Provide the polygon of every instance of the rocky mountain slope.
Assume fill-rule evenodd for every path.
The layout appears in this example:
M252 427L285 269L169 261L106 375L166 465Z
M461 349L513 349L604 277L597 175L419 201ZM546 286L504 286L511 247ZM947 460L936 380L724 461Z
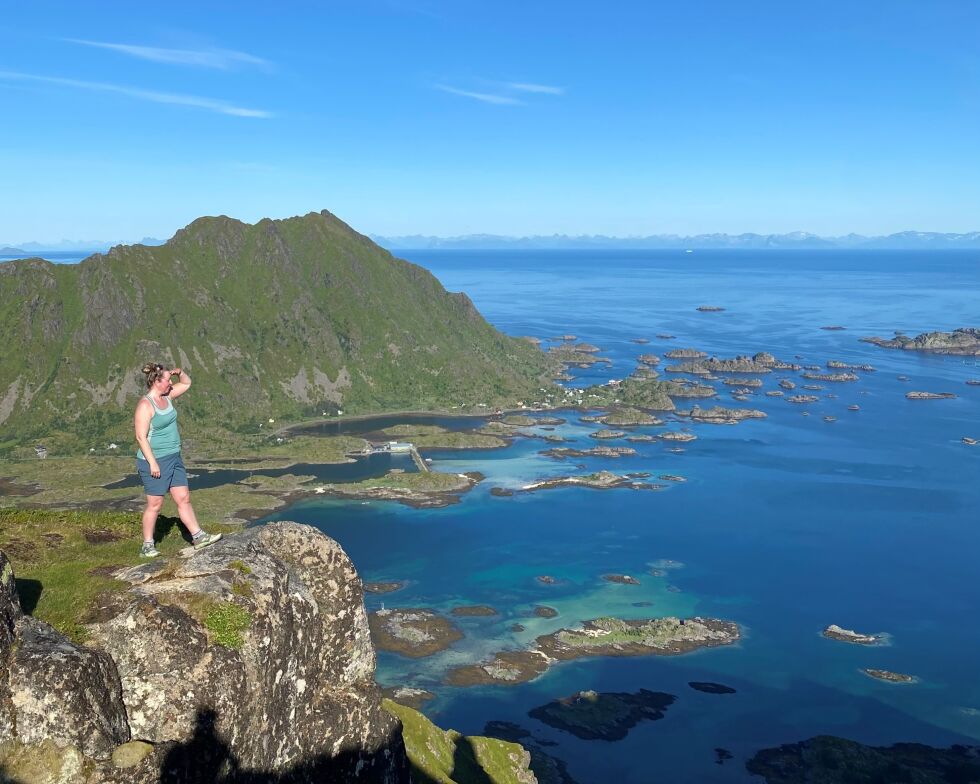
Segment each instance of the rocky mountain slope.
M252 226L226 217L197 219L162 246L119 246L74 265L55 265L37 258L0 263L0 372L0 441L62 432L103 441L107 434L127 432L136 398L141 392L139 367L152 360L184 367L191 373L196 389L182 401L181 414L231 430L252 427L268 418L287 419L341 409L347 413L511 402L538 388L548 362L536 347L498 332L484 320L464 293L447 293L435 277L422 268L395 258L326 211L284 220L262 220Z

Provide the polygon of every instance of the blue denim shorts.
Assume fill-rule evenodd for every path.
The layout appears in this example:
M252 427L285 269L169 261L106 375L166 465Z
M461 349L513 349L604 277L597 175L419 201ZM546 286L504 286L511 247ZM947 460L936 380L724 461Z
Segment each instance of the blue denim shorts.
M160 477L155 478L150 475L150 463L146 459L136 458L136 464L137 470L144 486L146 495L162 496L166 494L171 487L188 487L188 482L186 470L180 452L157 459L160 470Z

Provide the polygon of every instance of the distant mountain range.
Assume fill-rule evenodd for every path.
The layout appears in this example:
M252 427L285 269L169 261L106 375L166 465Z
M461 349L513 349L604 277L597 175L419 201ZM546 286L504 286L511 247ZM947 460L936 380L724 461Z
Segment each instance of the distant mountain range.
M961 234L907 231L883 236L870 236L851 234L835 237L824 237L805 232L795 232L784 234L765 234L747 233L735 235L719 233L688 236L672 235L653 235L641 237L612 237L600 235L537 235L525 237L514 237L486 234L477 234L452 237L413 235L388 237L371 235L375 243L392 250L438 249L710 249L980 249L980 231Z
M870 236L853 233L841 236L827 237L805 232L778 234L745 233L736 235L717 233L686 236L669 234L629 237L614 237L602 235L536 235L519 237L489 234L476 234L448 237L420 235L385 236L372 234L368 236L381 247L392 250L443 249L500 250L517 249L834 249L980 249L980 232L950 233L906 231L888 235ZM35 256L47 253L86 252L104 252L117 245L138 244L148 246L160 246L166 241L151 237L145 237L137 243L96 240L63 240L56 243L28 242L0 248L0 256Z
M4 246L0 242L0 255L7 256L18 254L29 256L52 252L70 252L75 251L104 252L117 245L124 244L139 244L149 246L160 246L166 241L151 237L145 237L137 243L121 242L114 242L102 240L62 240L58 242L34 242L18 243L14 246Z

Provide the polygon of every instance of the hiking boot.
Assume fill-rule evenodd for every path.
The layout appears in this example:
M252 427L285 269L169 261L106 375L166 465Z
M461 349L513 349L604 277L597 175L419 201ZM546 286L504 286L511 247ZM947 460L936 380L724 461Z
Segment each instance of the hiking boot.
M206 532L202 530L198 536L192 538L192 543L195 550L198 550L213 544L221 539L222 535L221 533L213 534Z
M144 542L141 547L139 554L141 558L154 558L160 556L161 554L159 550L157 550L154 543Z

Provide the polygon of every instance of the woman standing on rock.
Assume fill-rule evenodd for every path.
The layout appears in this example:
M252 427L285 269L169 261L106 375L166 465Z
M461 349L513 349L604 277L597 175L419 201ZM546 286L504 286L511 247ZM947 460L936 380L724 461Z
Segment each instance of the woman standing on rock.
M195 549L203 548L219 540L222 534L209 534L199 527L190 499L186 470L180 454L180 438L176 423L177 415L173 400L186 392L191 385L191 378L180 367L169 370L159 363L147 363L143 368L148 392L137 404L134 421L136 439L140 447L137 453L136 466L146 492L146 507L142 515L143 544L139 555L150 558L161 555L155 546L154 529L165 495L169 491L177 506L179 517L191 535ZM172 376L178 376L178 384L172 384Z

